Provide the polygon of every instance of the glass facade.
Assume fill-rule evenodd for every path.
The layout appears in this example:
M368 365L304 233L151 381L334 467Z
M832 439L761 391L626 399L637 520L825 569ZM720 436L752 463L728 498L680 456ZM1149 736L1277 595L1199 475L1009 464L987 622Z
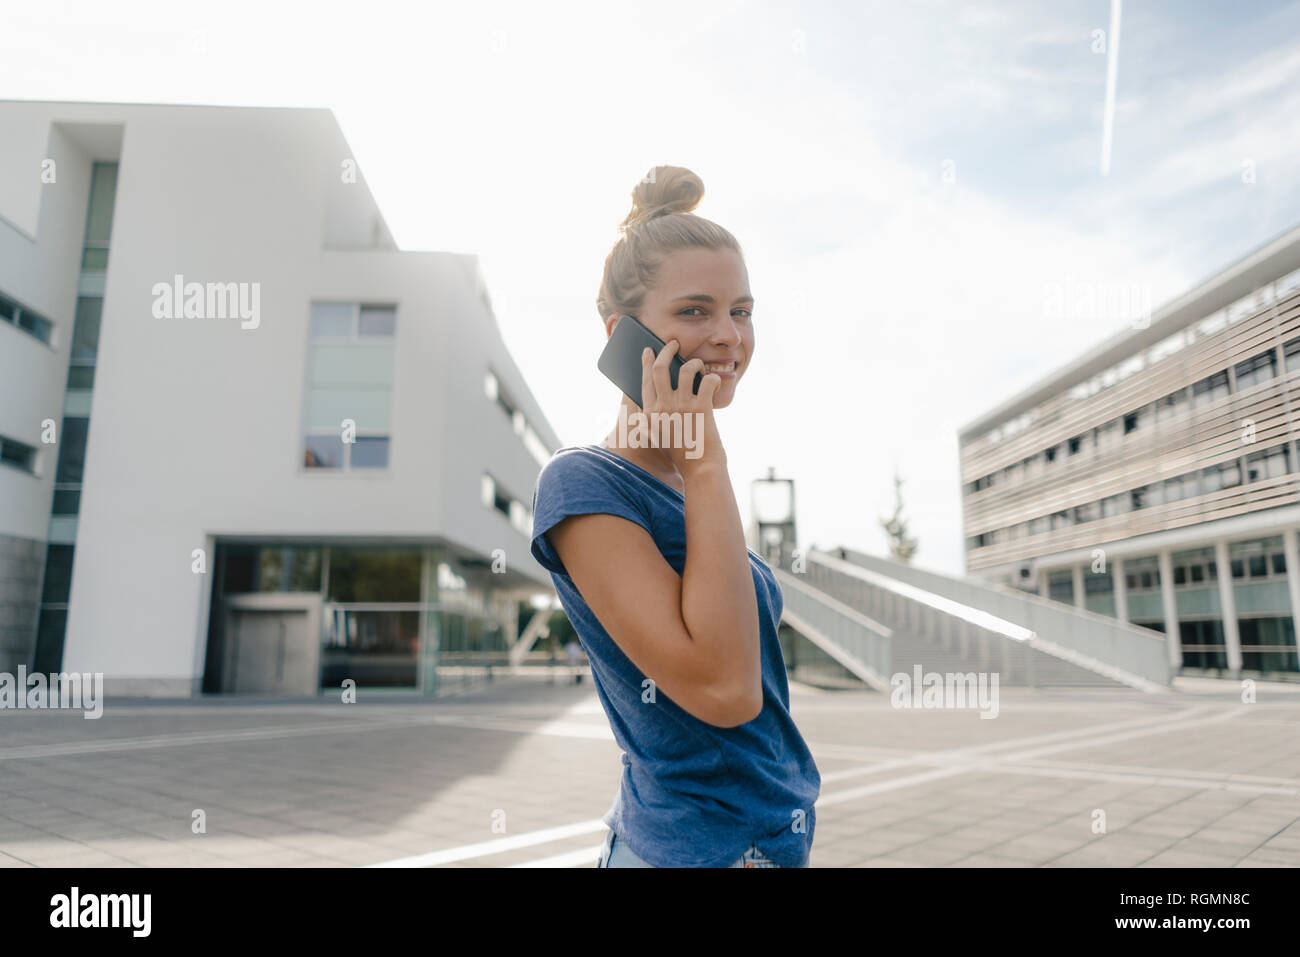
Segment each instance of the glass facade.
M222 687L224 599L254 594L302 595L304 603L320 603L321 615L319 691L339 690L348 678L359 688L394 689L436 694L448 687L491 678L493 669L507 664L510 644L516 637L519 613L515 597L501 587L484 562L459 560L442 546L319 544L218 544L219 596L214 602L209 629L209 651L205 690L214 691Z
M58 454L48 539L44 589L39 612L33 669L48 672L61 670L75 540L89 428L89 407L100 334L103 300L100 295L81 295L76 302L63 411L58 437ZM108 261L118 168L116 163L93 163L79 283L99 284L104 279Z
M1297 671L1294 623L1291 612L1282 536L1268 538L1230 543L1229 554L1241 649L1243 671Z
M1067 569L1048 573L1048 597L1068 605L1074 605L1073 574L1071 570Z
M1158 555L1124 560L1124 569L1128 619L1131 623L1163 630L1164 618Z
M352 470L385 469L389 466L395 357L396 306L313 301L310 312L302 464L306 470Z
M1110 568L1094 572L1091 566L1084 571L1084 606L1086 610L1115 617L1116 609L1113 580Z
M1300 677L1300 668L1283 536L1277 536L1228 542L1230 580L1240 648L1242 673L1272 677ZM1220 572L1214 547L1205 546L1170 552L1171 587L1178 624L1184 670L1226 673L1230 668L1220 589ZM1123 559L1127 619L1131 624L1166 632L1159 556L1152 554ZM1112 569L1094 573L1089 565L1082 568L1085 589L1084 604L1087 610L1115 617L1116 597ZM1073 568L1048 570L1045 591L1048 598L1073 605Z

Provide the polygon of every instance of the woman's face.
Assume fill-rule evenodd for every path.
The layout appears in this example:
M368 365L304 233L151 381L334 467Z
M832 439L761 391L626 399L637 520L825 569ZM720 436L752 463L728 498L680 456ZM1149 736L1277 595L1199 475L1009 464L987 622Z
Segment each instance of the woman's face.
M753 304L746 268L739 254L730 249L687 248L668 254L659 269L657 287L647 292L637 318L665 342L677 338L682 361L698 358L707 364L734 362L732 371L719 373L722 381L714 397L714 408L724 408L732 402L739 379L745 371L754 349L754 332L751 319ZM607 335L612 331L616 315L606 318Z

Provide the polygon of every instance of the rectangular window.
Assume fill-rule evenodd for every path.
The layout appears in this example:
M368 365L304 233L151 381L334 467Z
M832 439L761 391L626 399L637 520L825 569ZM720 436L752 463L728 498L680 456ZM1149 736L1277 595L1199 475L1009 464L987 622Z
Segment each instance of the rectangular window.
M310 337L314 339L336 338L349 339L353 338L353 328L355 321L356 305L351 303L316 302L311 304L310 329Z
M392 305L313 301L310 312L302 467L309 469L356 470L384 470L390 465L392 396L394 379L396 306Z
M330 601L359 603L398 602L420 602L421 548L400 546L384 547L357 546L349 548L330 548L328 592Z
M95 367L92 365L80 366L75 364L70 364L67 385L68 390L87 390L93 388Z
M1189 389L1185 387L1161 398L1156 405L1156 415L1157 421L1164 421L1186 410L1189 406Z
M80 490L75 488L71 489L55 489L51 514L58 515L76 515L79 511L79 504Z
M224 565L224 590L226 594L294 592L319 592L321 588L322 560L322 549L318 547L278 547L243 545L222 546L221 554Z
M1276 376L1276 353L1271 349L1237 364L1234 368L1237 390L1241 391Z
M341 436L315 435L307 435L305 439L304 468L321 468L342 469L344 465L344 445Z
M1287 372L1290 372L1300 368L1300 337L1290 340L1284 344L1284 358Z
M1067 604L1072 604L1074 599L1073 592L1073 574L1071 570L1050 572L1048 576L1048 589L1049 597L1053 600Z
M9 466L34 474L36 448L9 438L0 437L0 461Z
M89 209L83 246L82 270L101 271L106 269L115 203L115 195L118 167L116 163L95 162L92 167Z
M1247 456L1245 460L1246 482L1253 482L1286 475L1290 470L1289 445L1279 445Z
M1171 559L1174 569L1174 585L1179 586L1184 585L1203 586L1208 582L1214 582L1216 578L1213 549L1203 548L1172 553Z
M0 295L0 319L24 331L45 343L50 343L53 329L53 324L38 313L28 309L6 296Z
M61 439L58 444L59 454L55 480L57 486L79 486L83 479L84 460L88 433L88 416L69 416L63 418Z
M65 544L50 544L48 548L46 559L42 598L42 604L66 605L69 598L73 564L74 546Z
M1149 591L1159 588L1159 578L1158 559L1153 557L1125 560L1125 577L1126 585L1129 591Z
M389 441L388 437L366 436L357 438L351 453L351 468L388 468L388 451Z
M394 306L374 306L364 305L360 307L358 323L358 335L366 337L392 337L395 333L395 325L396 311Z
M1223 464L1208 467L1202 470L1201 477L1201 494L1207 494L1238 485L1241 481L1240 467L1237 459Z
M1213 403L1230 394L1230 389L1227 370L1223 370L1192 384L1193 403L1197 408Z
M77 299L77 317L73 325L73 333L72 364L82 368L94 364L99 355L99 330L100 320L104 310L104 299L97 295L91 296L84 295Z
M1125 513L1131 509L1131 498L1129 493L1121 493L1102 499L1101 506L1102 517L1110 517Z
M1110 572L1093 573L1090 569L1085 572L1085 595L1107 595L1113 592L1114 587Z
M1172 502L1198 495L1198 473L1190 473L1185 475L1174 477L1166 480L1164 487L1165 502Z
M1145 423L1149 410L1148 406L1132 411L1124 416L1124 434L1126 435L1140 428Z

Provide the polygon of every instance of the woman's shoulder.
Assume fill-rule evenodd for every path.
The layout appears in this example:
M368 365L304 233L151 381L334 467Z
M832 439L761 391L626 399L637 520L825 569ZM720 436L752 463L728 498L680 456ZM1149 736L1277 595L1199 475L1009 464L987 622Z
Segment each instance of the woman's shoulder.
M539 494L572 489L578 487L588 490L603 488L621 491L626 489L628 484L621 470L612 467L613 463L604 458L604 451L592 446L566 446L557 450L542 468L536 483Z

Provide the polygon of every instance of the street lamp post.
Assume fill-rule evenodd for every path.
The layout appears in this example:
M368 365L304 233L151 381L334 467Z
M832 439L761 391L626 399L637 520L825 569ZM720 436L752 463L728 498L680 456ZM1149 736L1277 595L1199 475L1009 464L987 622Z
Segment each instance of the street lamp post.
M766 561L779 567L786 566L796 543L794 480L785 478L776 478L774 467L769 467L767 476L751 482L751 501L755 527L757 534L756 550Z

